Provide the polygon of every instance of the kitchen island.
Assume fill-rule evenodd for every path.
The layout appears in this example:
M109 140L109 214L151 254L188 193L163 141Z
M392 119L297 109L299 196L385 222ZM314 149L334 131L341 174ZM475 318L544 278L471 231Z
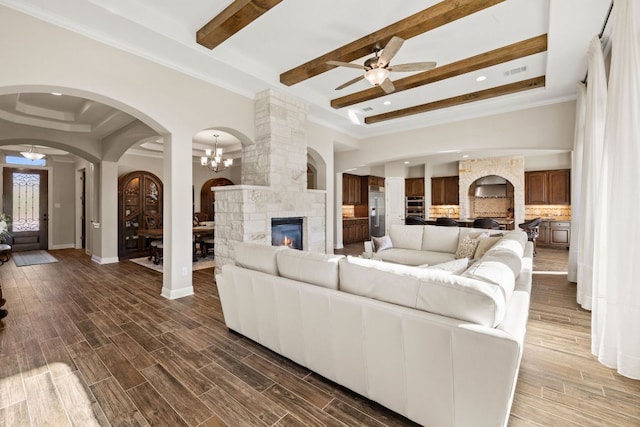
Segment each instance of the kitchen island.
M514 219L502 218L491 218L497 221L500 226L500 229L509 230L513 230L515 222ZM464 219L456 218L451 218L458 222L459 227L472 227L473 223L476 218L468 218ZM427 220L427 224L436 225L437 217L429 217Z

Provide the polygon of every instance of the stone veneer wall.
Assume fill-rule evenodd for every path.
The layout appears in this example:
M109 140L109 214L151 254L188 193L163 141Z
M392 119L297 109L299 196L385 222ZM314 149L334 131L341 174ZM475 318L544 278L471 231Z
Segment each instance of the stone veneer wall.
M232 263L235 242L255 242L271 245L271 219L282 217L303 217L303 250L325 253L326 190L307 190L307 144L306 133L307 105L270 90L257 94L255 104L256 132L254 144L243 144L241 185L216 187L215 214L216 229L215 234L216 271L227 263Z
M489 175L498 175L510 181L514 188L514 216L516 224L523 222L525 217L524 200L524 157L520 156L514 156L512 157L504 157L473 160L464 160L459 162L459 197L460 217L465 218L472 215L471 208L471 203L469 193L470 186L479 178Z

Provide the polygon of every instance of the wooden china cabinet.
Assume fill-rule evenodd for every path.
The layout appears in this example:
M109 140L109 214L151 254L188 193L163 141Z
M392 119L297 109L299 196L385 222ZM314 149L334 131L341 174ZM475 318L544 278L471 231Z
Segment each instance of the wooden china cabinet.
M120 177L118 185L118 237L119 235L118 254L120 258L132 258L144 256L148 254L147 246L144 238L137 235L139 230L150 228L162 228L162 210L163 202L162 198L163 188L161 180L154 174L144 171L135 171Z

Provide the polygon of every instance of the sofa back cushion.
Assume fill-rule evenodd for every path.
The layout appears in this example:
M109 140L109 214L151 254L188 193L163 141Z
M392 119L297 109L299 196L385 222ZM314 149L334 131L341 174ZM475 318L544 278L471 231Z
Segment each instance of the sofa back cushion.
M290 249L285 246L273 246L265 244L241 242L234 245L234 258L236 265L253 270L259 271L274 275L279 275L276 257L277 253L286 250Z
M416 225L392 224L389 233L394 248L409 249L420 250L422 245L422 239L424 226Z
M295 250L277 252L277 265L280 276L299 281L305 282L332 289L338 289L339 285L338 261L345 257L341 255L325 254Z
M425 225L423 230L422 245L421 249L429 251L444 252L455 253L457 248L460 232L460 227L447 227L431 225Z
M413 308L491 327L497 326L505 316L505 303L504 294L500 286L491 282L487 282L428 269L386 263L381 261L356 258L350 256L339 261L340 267L340 290L346 292Z

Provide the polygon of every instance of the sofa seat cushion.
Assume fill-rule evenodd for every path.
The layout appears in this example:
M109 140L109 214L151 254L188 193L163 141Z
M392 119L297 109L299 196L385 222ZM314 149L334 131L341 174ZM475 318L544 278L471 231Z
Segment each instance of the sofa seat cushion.
M350 257L339 260L340 286L341 291L421 310L491 327L497 326L504 318L506 307L502 289L494 283L445 273L434 270L391 264L379 261Z
M439 252L394 248L396 247L372 254L372 257L374 259L400 264L415 266L426 264L430 265L443 263L454 259L454 254L446 252Z
M469 258L461 258L450 261L433 265L424 265L419 267L423 268L427 268L433 270L437 270L448 274L452 274L459 275L466 271L469 265Z
M393 224L390 229L389 234L394 248L420 250L422 246L422 239L424 226L414 225Z
M339 286L338 261L345 256L341 255L326 254L295 250L279 251L276 256L279 274L283 277L308 283L332 289L338 289Z
M422 245L421 249L427 251L446 252L455 253L458 245L460 231L460 227L446 227L431 225L425 225L424 228L422 240Z

